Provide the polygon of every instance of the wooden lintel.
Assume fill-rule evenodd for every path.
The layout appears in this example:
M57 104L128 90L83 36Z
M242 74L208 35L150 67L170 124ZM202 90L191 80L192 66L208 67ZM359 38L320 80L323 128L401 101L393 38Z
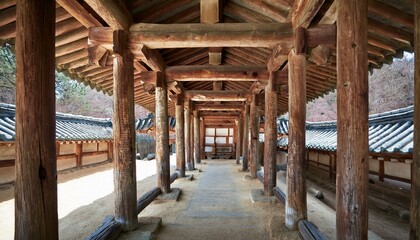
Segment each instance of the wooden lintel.
M243 111L243 105L227 105L222 104L218 105L197 105L195 106L195 110L202 111Z
M212 90L186 90L184 93L186 97L187 98L191 99L193 101L246 101L249 97L249 91L227 90L216 91Z
M307 28L312 21L312 20L316 15L323 4L325 0L313 0L309 1L305 0L297 0L299 1L294 1L294 3L287 19L291 21L294 27L301 26Z
M217 113L207 112L200 112L200 117L205 117L206 119L210 118L214 118L213 119L219 118L223 119L229 117L239 117L240 114L238 113L234 113L230 112L226 113L221 112Z

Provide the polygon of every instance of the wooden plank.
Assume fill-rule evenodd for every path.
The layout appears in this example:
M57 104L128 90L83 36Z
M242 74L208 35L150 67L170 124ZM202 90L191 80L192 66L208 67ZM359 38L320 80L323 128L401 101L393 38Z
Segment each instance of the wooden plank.
M133 44L141 43L151 49L174 48L187 48L210 47L266 47L271 48L281 43L285 44L290 43L293 37L293 30L290 23L266 23L262 24L254 23L230 23L208 24L155 24L139 23L131 25L130 30L130 42Z
M155 107L156 119L156 153L157 175L157 182L158 186L162 191L164 193L168 193L171 191L170 186L170 174L169 151L169 144L168 103L167 85L163 77L157 79L155 91L155 99L156 103Z
M259 136L259 105L258 98L256 94L253 94L251 103L250 108L250 148L249 146L250 152L249 156L250 168L250 173L251 177L255 178L258 170L260 168L258 160Z
M245 111L243 111L243 120L244 118L243 127L243 133L244 135L242 139L243 139L243 144L242 142L243 151L242 149L243 154L242 171L247 171L249 163L248 164L249 158L249 144L250 136L249 138L250 131L249 131L250 107L247 103L244 107L245 109Z
M274 73L270 72L270 77L269 82L266 86L265 91L265 112L264 135L264 194L267 196L273 196L273 189L276 185L276 160L277 138L277 125L276 121L277 113L277 94L276 89L274 85L273 77Z
M337 161L337 179L336 226L338 239L367 239L368 221L367 201L368 191L368 88L367 57L366 59L367 45L367 1L363 0L352 1L338 0L337 31L337 126L338 133L337 150L337 159L346 159L346 161Z
M288 229L295 230L298 228L298 223L299 221L307 218L306 186L305 147L306 119L306 58L305 54L296 54L294 49L290 52L288 61L289 71L289 82L288 86L289 96L289 130L288 139L289 143L288 152L287 171L286 175L287 189L288 194L286 199L285 218L285 224Z
M411 204L410 209L410 239L414 240L420 238L420 170L420 125L419 127L420 119L420 61L420 57L415 58L414 81L414 90L415 94L414 107L414 147L413 151L412 176ZM414 48L415 55L420 56L420 4L419 0L415 0L415 31L414 35L415 39Z
M114 100L113 132L114 142L113 151L115 163L114 166L114 173L115 205L115 215L116 221L120 222L122 231L130 231L136 229L138 225L136 210L137 193L136 180L135 139L134 118L134 77L133 58L132 54L127 51L121 51L121 53L115 55L113 64L114 74L113 88ZM125 49L126 42L123 40L121 42L113 42L120 49ZM125 39L125 37L115 37L115 41ZM116 31L116 34L127 34L123 31Z
M176 166L177 168L180 172L180 177L185 177L185 137L184 133L185 129L184 124L185 126L184 119L184 104L183 95L179 94L177 95L176 106L176 159Z
M122 2L109 0L85 0L86 3L114 30L128 30L132 21L131 15Z
M194 159L195 163L199 164L201 163L200 154L200 120L199 115L197 110L194 110L193 113L193 117L194 117L193 121L194 137Z
M220 104L218 105L197 105L195 106L195 110L202 111L240 111L244 110L243 105L232 105Z
M185 108L184 115L184 122L185 130L184 128L185 133L184 137L185 141L185 155L187 166L187 170L192 171L190 170L194 170L192 163L191 150L191 139L190 141L191 135L191 101L187 99L184 103Z
M54 75L55 67L54 55L55 1L32 1L18 0L16 12L16 63L17 67L16 72L16 132L15 201L15 239L58 239L57 187L56 141L55 136L55 79Z

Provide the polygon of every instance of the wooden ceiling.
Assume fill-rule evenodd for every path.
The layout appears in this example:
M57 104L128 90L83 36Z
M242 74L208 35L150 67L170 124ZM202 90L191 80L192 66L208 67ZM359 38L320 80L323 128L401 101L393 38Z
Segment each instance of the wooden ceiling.
M111 26L109 19L122 19L119 23L148 23L171 24L199 23L203 24L238 23L252 23L259 24L296 22L309 29L320 24L334 25L336 18L336 3L332 0L215 0L146 0L116 1L94 0L57 0L56 11L56 65L58 70L64 72L71 77L103 92L113 94L112 53L88 45L89 28ZM255 46L195 47L148 49L140 49L144 61L138 61L135 65L135 102L154 112L155 101L153 81L145 81L145 76L151 76L151 71L158 71L162 66L166 69L179 69L183 66L192 66L203 65L201 72L205 72L207 67L239 66L237 69L262 69L259 76L266 74L264 71L280 69L279 79L278 114L287 112L288 107L287 86L287 54L290 49L281 49L281 45L272 47L267 44L268 47ZM395 57L403 57L403 51L413 52L414 30L414 0L369 0L368 25L368 54L369 69L380 68L384 64L390 64ZM335 47L326 47L322 45L307 49L308 62L307 73L307 100L310 101L323 95L336 88L336 70ZM258 80L241 81L237 79L192 79L186 78L181 81L168 83L171 94L181 91L192 93L196 91L226 91L225 95L240 94L259 94L263 108L264 81ZM0 5L0 39L4 42L14 44L16 22L16 8L14 0L1 0ZM101 57L92 62L89 56L88 49ZM171 100L169 104L169 114L174 116L174 104ZM103 9L104 2L113 2L113 8ZM197 105L211 105L207 102L197 101ZM216 98L216 105L222 105L227 103L220 103ZM318 54L325 57L320 59Z

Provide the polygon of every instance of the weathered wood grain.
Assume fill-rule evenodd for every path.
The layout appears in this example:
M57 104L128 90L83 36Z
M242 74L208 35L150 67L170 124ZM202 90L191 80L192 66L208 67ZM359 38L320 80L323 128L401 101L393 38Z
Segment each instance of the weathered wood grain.
M176 166L177 168L180 172L180 177L185 177L185 137L184 133L185 129L184 116L184 101L182 93L177 95L176 106Z

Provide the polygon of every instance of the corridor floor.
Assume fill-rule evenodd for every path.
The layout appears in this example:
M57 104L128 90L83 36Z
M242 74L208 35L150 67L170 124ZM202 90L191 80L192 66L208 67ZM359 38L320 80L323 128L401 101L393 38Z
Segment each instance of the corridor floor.
M163 226L157 235L157 239L228 239L232 240L237 239L265 239L265 233L263 225L258 217L257 209L253 208L250 202L249 197L250 190L256 182L244 181L242 177L244 173L237 172L240 167L231 160L208 160L206 165L200 165L195 167L203 169L196 181L196 189L192 195L184 191L183 195L186 202L185 208L170 222L165 222L165 218L163 218Z

